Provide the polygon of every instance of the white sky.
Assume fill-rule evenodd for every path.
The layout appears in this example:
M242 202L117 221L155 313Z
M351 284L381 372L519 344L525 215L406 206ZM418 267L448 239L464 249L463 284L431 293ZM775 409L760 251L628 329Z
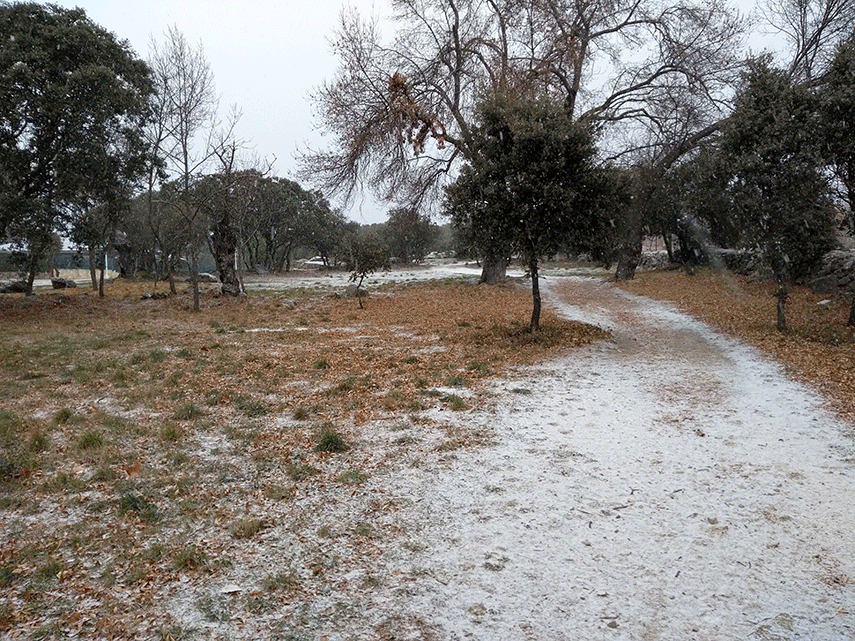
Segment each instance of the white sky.
M261 158L276 159L274 173L292 178L297 165L295 158L298 149L323 146L323 139L313 126L312 107L308 100L309 91L334 75L337 63L330 50L329 43L343 7L354 6L364 15L388 16L388 0L296 0L286 1L240 0L56 0L61 7L82 7L91 20L129 43L141 59L148 59L151 36L162 43L168 26L176 26L193 47L201 42L212 71L220 101L220 117L225 120L232 105L237 105L244 113L235 132L238 138L249 140L254 154ZM387 208L368 199L344 213L361 224L385 221Z
M231 105L236 105L244 112L235 135L249 141L258 158L276 159L274 170L280 176L293 177L298 149L323 146L323 138L314 128L311 105L308 100L309 91L334 75L337 63L330 50L329 43L343 7L352 5L364 15L389 16L389 0L301 0L281 1L245 0L56 0L60 6L83 8L94 22L128 41L141 59L147 59L151 37L162 42L168 26L176 26L193 46L201 42L215 79L217 91L221 98L221 117L225 120ZM388 206L376 203L369 198L344 213L362 224L385 221ZM735 0L744 12L753 6L753 0Z

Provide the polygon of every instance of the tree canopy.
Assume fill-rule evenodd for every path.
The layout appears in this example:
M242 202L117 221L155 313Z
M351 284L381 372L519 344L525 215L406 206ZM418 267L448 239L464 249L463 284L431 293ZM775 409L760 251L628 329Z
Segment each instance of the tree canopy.
M572 121L563 106L547 98L522 98L499 94L490 96L479 103L477 126L472 129L473 151L471 159L461 169L459 177L447 190L446 209L456 227L475 230L477 238L493 247L504 247L521 256L532 278L533 310L530 326L531 331L539 329L540 299L537 262L543 257L553 255L567 243L581 242L596 245L595 235L608 227L602 218L608 215L597 203L611 185L610 176L595 164L596 150L589 127Z
M129 197L127 186L137 181L144 172L145 149L140 135L148 113L147 99L153 90L147 65L134 54L127 43L90 21L83 10L33 3L0 4L0 140L0 234L10 237L29 252L28 292L32 290L35 267L51 242L51 233L72 225L75 211Z

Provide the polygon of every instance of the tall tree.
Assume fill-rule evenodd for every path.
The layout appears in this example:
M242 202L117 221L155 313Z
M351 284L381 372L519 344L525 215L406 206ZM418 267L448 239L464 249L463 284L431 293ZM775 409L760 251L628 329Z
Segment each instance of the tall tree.
M152 40L150 60L157 92L163 97L159 115L163 122L156 123L157 130L150 133L150 141L160 146L155 155L164 158L167 173L174 178L178 199L168 203L184 219L189 237L187 248L190 258L190 276L193 293L193 309L198 312L200 305L198 278L198 256L200 248L205 245L205 227L199 219L201 215L193 200L193 185L214 155L213 136L215 132L218 101L215 91L213 76L202 46L192 47L177 28L171 27L167 30L165 42L161 45Z
M51 245L52 232L72 223L73 205L87 198L119 198L117 185L136 181L140 174L139 155L143 149L138 138L147 116L147 101L152 89L147 65L135 56L128 44L92 22L81 9L67 10L56 6L31 3L0 4L0 140L0 235L9 236L28 251L27 290L30 294L40 258Z
M662 3L651 0L421 0L394 1L396 36L391 45L384 45L376 22L364 21L354 13L344 14L333 46L342 63L336 79L320 87L315 96L321 125L333 134L333 148L304 156L304 169L325 191L350 194L358 184L374 189L381 197L415 207L436 195L436 189L452 179L457 163L471 160L475 102L479 91L538 90L560 99L572 119L598 120L603 127L634 131L626 122L649 120L648 102L677 87L714 103L734 67L735 41L742 26L723 1ZM488 244L494 255L486 255L484 277L487 281L502 275L507 252Z
M597 176L599 169L593 164L596 151L589 128L572 121L563 107L546 98L535 99L498 95L487 98L480 104L478 125L473 130L474 152L472 161L462 167L459 178L447 190L447 209L456 225L480 229L484 235L499 239L522 256L531 278L533 308L529 328L530 332L540 329L541 297L539 283L539 262L541 258L555 254L573 232L584 234L603 227L595 220L603 211L594 205L598 198L597 191L608 183Z

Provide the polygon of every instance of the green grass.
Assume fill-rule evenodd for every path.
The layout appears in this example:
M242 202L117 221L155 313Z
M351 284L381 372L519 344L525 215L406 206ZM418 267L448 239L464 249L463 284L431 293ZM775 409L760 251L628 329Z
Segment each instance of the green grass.
M205 568L209 562L208 556L204 552L194 545L189 545L177 551L173 558L173 565L176 570L183 571L191 571Z
M337 479L340 484L347 485L358 485L363 483L368 479L368 475L360 470L356 469L350 469L339 475Z
M285 470L287 475L294 481L302 481L320 473L320 470L306 463L294 463L288 465Z
M186 403L179 408L172 416L173 419L181 421L192 420L204 416L204 411L196 405L192 403Z
M318 441L314 449L319 452L325 452L338 453L348 451L349 447L342 436L335 429L331 422L322 426L318 437Z
M444 397L443 400L453 411L463 411L468 409L468 405L466 403L463 398L455 394L451 394Z
M105 442L104 436L99 432L95 430L88 430L79 437L78 444L79 449L88 451L100 449L104 446Z
M457 387L459 388L466 387L467 383L465 378L459 375L454 375L446 379L445 385L449 387Z

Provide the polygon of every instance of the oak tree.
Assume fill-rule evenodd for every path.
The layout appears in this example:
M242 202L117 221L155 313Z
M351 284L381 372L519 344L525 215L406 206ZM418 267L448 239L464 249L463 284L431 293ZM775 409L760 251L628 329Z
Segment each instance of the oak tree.
M135 182L141 175L139 134L147 116L147 98L153 90L147 65L134 54L129 45L90 20L83 10L33 3L5 3L0 6L0 190L0 236L8 237L28 251L27 290L30 294L39 261L51 245L53 232L66 229L83 208L72 206L86 200L117 203L127 196L121 187Z

